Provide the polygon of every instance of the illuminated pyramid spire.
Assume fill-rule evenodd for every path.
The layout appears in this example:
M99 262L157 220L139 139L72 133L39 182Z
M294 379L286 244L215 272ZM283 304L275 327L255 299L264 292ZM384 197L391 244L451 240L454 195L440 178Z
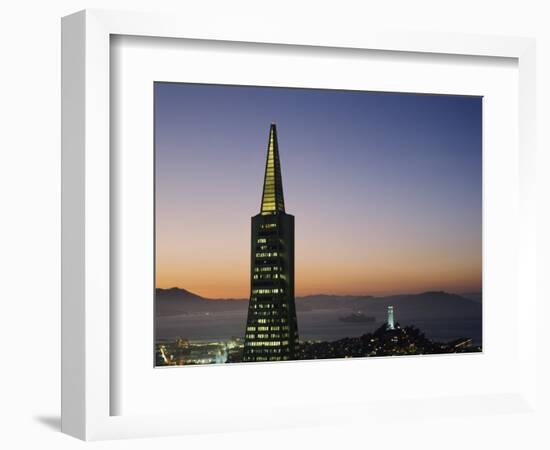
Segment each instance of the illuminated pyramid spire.
M270 128L268 148L265 173L262 199L261 208L261 215L276 214L280 212L285 212L283 190L277 138L276 126L273 122Z

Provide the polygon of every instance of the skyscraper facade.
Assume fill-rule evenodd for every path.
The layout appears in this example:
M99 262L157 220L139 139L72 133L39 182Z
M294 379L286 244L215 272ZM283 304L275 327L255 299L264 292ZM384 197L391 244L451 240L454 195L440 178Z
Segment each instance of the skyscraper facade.
M271 124L269 135L263 190L260 213L251 218L251 290L245 336L243 362L278 361L295 359L298 348L298 331L294 292L294 216L286 213L285 210L276 124Z

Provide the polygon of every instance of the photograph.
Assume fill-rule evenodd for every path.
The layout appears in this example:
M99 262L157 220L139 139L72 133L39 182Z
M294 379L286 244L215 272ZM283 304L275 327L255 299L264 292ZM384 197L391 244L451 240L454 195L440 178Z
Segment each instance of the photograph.
M155 81L154 86L155 291L154 300L154 367L471 353L483 352L482 304L483 96L474 96L283 87L205 84Z

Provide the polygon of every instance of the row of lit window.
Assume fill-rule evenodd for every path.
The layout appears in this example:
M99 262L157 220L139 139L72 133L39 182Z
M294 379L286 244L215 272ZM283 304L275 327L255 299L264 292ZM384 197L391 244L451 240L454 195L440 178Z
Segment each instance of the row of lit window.
M274 303L259 302L251 306L250 311L255 315L263 316L261 315L275 315L277 311L273 311L273 313L268 312L258 311L256 310L271 309L275 309L278 307L286 309L289 307L286 303L279 304L278 302L277 305L273 304Z
M284 325L282 326L276 325L278 326L257 326L259 327L252 326L248 326L247 328L247 332L264 331L279 331L283 330L284 331L288 331L289 329L288 325Z
M260 304L255 304L253 307L253 309L272 309L276 308L276 305L268 303L258 303Z
M284 303L280 304L282 303L275 301L275 303L271 303L274 301L273 297L267 297L258 299L254 297L251 298L255 301L251 302L250 309L254 310L259 309L272 309L277 307L278 306L285 308L289 307ZM274 299L277 300L279 299Z
M271 289L254 289L252 290L252 294L275 294L284 293L284 289L282 288L275 288Z
M263 212L271 211L275 209L276 204L275 199L275 195L271 193L267 193L263 200L262 208Z
M256 252L265 252L278 251L280 252L285 250L284 242L277 243L279 242L273 242L275 241L271 240L269 242L265 244L261 244L256 246L255 249Z
M278 348L272 348L270 349L249 349L247 353L261 355L280 354L283 353L282 349ZM260 360L260 357L256 357L255 360ZM273 357L271 357L270 360L273 360Z
M251 358L245 358L245 361L254 361L258 362L267 361L279 361L286 360L289 358L285 356L268 357L258 356L259 357Z
M251 333L244 335L248 339L269 339L267 338L275 339L279 339L284 338L288 339L289 335L288 333L270 333L272 334L266 333L259 333L257 334Z
M280 314L278 310L256 311L258 310L254 309L251 312L251 314L255 317L262 317L273 316L277 316ZM262 319L258 319L258 321L260 320Z
M266 180L265 184L264 185L264 191L263 189L264 194L264 198L269 196L274 197L275 195L277 185L275 181L276 180Z
M288 341L253 341L248 343L249 346L258 347L274 347L281 346L281 342L284 345L288 345Z
M247 329L248 332L255 332L256 330L259 331L268 331L269 329L269 327L265 326L256 327L252 326L248 326Z
M284 243L284 240L277 237L277 235L270 235L272 236L264 237L259 237L256 242L258 244L264 244L271 243L273 244Z
M279 278L279 274L272 274L274 275L269 274L265 274L261 275L255 274L253 277L253 279L277 279ZM283 274L282 276L281 274L281 278L284 278Z
M264 266L258 267L254 267L254 271L257 272L269 272L274 271L274 272L282 270L283 269L278 266Z
M277 226L277 224L275 223L269 223L265 224L261 224L261 229L267 229L276 228Z
M258 258L269 257L276 257L278 256L278 252L259 252L261 253L256 253L256 257Z
M287 323L287 322L286 318L282 317L278 319L278 320L270 318L270 319L263 318L257 319L257 323L260 324L264 324L283 323Z
M256 251L261 252L277 251L279 248L277 244L276 243L273 243L269 244L265 244L259 245L256 247Z
M285 308L289 306L284 302L281 302L281 298L280 296L273 295L269 296L266 294L259 294L262 296L256 297L251 297L254 301L249 303L258 304L263 304L274 303L281 306ZM284 297L282 300L285 300Z

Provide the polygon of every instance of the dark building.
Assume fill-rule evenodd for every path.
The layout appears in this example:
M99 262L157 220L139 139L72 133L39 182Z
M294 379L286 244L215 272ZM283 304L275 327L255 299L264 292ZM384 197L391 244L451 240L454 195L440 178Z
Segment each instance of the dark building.
M298 332L294 293L294 216L285 213L281 171L277 138L276 125L271 123L269 137L261 209L260 213L251 219L251 291L245 337L243 362L264 361L279 361L295 359L297 354Z

